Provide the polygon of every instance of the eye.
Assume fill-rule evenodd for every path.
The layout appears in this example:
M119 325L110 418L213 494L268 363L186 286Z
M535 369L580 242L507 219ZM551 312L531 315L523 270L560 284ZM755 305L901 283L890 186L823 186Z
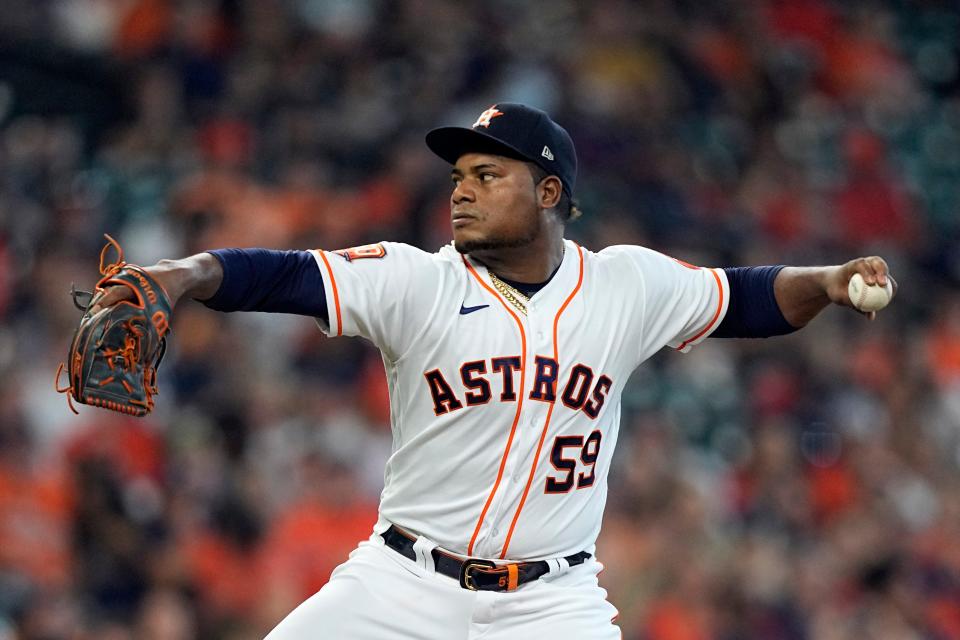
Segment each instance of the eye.
M480 178L481 182L488 182L495 178L496 176L491 173L485 172L480 174Z
M457 176L452 176L451 179L452 182L455 187L460 185L459 184L462 182L462 178L461 178Z

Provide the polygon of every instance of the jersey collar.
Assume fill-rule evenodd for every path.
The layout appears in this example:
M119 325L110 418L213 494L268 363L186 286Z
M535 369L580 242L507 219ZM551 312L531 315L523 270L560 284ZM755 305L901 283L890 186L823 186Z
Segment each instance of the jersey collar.
M556 290L567 291L576 286L576 278L571 278L572 272L576 271L578 249L575 243L568 239L564 239L564 253L560 264L543 287L533 294L530 298L530 303L534 305L547 298ZM467 262L475 268L487 284L493 286L489 271L485 265L469 256L462 256ZM495 293L498 297L502 297L499 293Z

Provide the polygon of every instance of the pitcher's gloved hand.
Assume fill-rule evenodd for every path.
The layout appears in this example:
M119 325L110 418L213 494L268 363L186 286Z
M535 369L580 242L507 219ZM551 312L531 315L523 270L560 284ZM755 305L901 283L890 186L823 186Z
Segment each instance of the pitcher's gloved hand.
M57 372L58 382L63 368L67 369L69 385L56 390L67 394L70 407L76 412L71 400L136 416L147 415L154 407L153 396L157 394L156 372L165 351L172 309L169 297L161 285L140 266L124 262L122 248L109 235L100 257L100 278L93 293L71 290L75 304L84 312L70 346L67 364L61 364ZM117 287L124 287L128 290L122 299L108 306L100 305L107 291ZM106 255L112 246L119 254L115 263L105 264Z

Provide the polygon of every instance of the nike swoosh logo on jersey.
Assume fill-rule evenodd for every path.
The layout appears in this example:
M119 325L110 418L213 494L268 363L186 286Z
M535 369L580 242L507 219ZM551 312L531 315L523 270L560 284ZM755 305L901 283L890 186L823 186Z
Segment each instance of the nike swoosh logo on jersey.
M490 306L489 304L480 305L469 307L467 307L462 304L459 313L462 315L466 315Z

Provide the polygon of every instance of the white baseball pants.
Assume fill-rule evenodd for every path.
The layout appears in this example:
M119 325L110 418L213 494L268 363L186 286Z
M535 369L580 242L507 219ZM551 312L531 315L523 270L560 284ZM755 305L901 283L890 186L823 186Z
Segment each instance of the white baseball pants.
M546 575L509 593L464 590L454 579L434 572L429 552L419 554L426 561L415 562L386 547L379 535L374 535L351 553L347 561L335 569L330 580L323 588L292 611L265 639L272 640L510 640L542 638L561 638L573 640L619 640L622 634L613 621L618 612L606 599L606 591L598 585L597 575L603 567L593 558L562 573Z

